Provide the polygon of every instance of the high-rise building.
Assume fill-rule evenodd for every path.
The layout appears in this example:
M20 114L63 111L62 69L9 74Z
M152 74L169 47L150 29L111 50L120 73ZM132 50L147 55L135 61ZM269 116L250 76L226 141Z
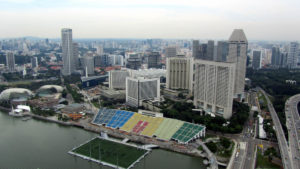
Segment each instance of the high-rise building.
M192 43L192 57L196 59L200 57L199 55L200 53L200 47L199 40L193 40Z
M75 71L75 67L73 51L72 33L72 29L64 28L61 31L62 49L63 66L62 73L64 75L70 75Z
M108 56L109 58L109 64L113 66L124 66L124 59L122 55L110 55Z
M96 47L96 51L97 55L101 55L104 54L103 46L101 45L100 45Z
M110 60L111 62L109 55L105 54L103 54L101 55L95 56L94 59L95 66L104 67L109 66L110 64Z
M32 57L31 60L31 65L32 69L39 67L38 66L38 58L36 57Z
M94 73L94 58L89 56L87 56L83 58L83 68L85 72L86 75L93 75Z
M277 47L272 47L272 50L271 63L272 66L279 66L280 62L280 57L281 53L280 55L280 49Z
M166 69L167 67L166 83L166 87L169 89L186 89L192 92L193 84L193 58L179 57L175 57L171 58L167 58Z
M161 67L160 60L161 56L159 52L151 52L149 56L148 57L148 68L159 68Z
M242 96L244 91L245 81L246 66L247 58L247 54L248 42L243 30L241 29L235 29L231 35L229 39L229 53L227 58L227 62L235 63L236 65L235 72L236 70L235 77L234 93L235 97L236 97L240 99Z
M224 41L218 41L217 48L217 56L216 61L223 62L225 62L227 58L228 52L228 42Z
M253 69L260 69L261 67L262 56L261 51L255 51L257 50L253 51L253 55L252 66Z
M207 59L205 60L212 60L210 61L214 60L214 41L213 40L209 40L207 44Z
M213 113L216 115L221 116L227 119L231 117L232 113L233 96L235 77L235 63L218 62L202 60L195 60L194 62L195 68L194 73L195 77L194 88L194 105L198 108L202 109L209 113Z
M166 58L171 57L176 57L177 53L177 51L176 47L166 47L165 50L165 56Z
M282 52L284 53L280 53L280 66L284 68L287 66L287 61L288 53L286 52Z
M127 104L134 107L139 107L142 103L142 101L147 100L155 100L159 101L160 99L160 79L158 78L149 79L139 78L135 78L127 77L126 80L126 104Z
M78 43L73 43L73 55L75 67L77 70L79 67L79 56Z
M208 57L208 52L207 54L208 49L208 45L206 44L201 44L200 47L198 54L196 59L209 60Z
M109 71L109 88L114 89L125 89L126 87L126 78L129 77L129 72L126 70L111 70L113 71Z
M141 68L141 65L142 61L138 54L136 53L132 53L128 54L127 62L126 63L126 67L128 68L137 70Z
M288 68L297 68L297 64L299 55L299 43L297 42L291 42L290 45L288 54L287 63Z
M15 58L13 53L12 52L8 52L6 55L6 65L9 72L11 72L15 71Z

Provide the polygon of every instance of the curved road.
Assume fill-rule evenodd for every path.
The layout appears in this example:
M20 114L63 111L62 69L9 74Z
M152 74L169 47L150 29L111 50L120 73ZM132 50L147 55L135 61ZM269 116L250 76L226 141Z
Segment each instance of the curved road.
M275 131L277 138L281 156L282 158L282 162L285 169L294 169L294 168L291 161L289 148L286 140L284 132L281 125L280 121L274 108L273 105L265 91L263 89L259 88L259 89L264 95L268 103L268 108L270 112L272 119L273 123L275 126Z
M300 94L293 96L288 99L285 104L285 109L286 121L286 125L288 129L289 140L290 156L292 163L293 169L300 169L300 119L297 106L300 101Z

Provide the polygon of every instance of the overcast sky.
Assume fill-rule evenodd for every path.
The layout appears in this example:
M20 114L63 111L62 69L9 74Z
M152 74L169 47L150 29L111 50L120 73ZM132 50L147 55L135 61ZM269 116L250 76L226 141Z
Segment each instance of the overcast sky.
M234 28L243 28L248 39L253 40L300 40L300 0L0 0L0 38L31 36L54 38L60 37L60 29L66 27L73 28L73 38L178 38L201 39L228 39L231 33Z

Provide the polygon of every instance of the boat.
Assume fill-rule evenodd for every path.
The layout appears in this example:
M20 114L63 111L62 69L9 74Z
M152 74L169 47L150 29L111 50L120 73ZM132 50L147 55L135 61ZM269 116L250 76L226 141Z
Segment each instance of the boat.
M13 109L13 106L11 110L9 113L10 116L18 117L22 117L23 116L22 111L21 111L18 109Z

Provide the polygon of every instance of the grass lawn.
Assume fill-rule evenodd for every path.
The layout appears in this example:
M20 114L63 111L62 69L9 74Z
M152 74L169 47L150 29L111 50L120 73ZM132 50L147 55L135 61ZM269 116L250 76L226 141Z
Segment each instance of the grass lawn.
M263 156L260 149L259 151L258 149L257 153L256 166L257 169L266 169L264 168L273 169L280 169L280 166L277 165L270 162L269 163L268 157Z
M125 168L127 168L134 162L144 154L147 152L146 150L138 149L134 147L110 141L97 138L96 138L91 141L81 146L74 150L73 151L73 152L89 157L91 156L93 158L105 162ZM99 151L100 153L100 158L99 155ZM91 153L90 151L91 148Z

